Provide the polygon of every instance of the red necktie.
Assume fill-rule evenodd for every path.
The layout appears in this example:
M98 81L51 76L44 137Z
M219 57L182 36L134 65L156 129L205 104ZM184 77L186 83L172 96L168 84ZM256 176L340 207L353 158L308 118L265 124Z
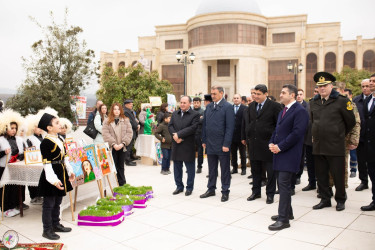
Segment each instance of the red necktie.
M288 108L286 107L284 107L282 115L282 119L284 117L286 112Z

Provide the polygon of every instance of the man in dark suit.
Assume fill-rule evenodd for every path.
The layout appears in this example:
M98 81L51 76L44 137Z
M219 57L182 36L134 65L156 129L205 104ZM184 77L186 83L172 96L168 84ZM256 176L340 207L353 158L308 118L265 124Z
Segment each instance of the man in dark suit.
M174 112L173 112L170 123L168 125L169 132L171 133L173 138L172 147L172 159L174 163L174 177L177 188L172 194L175 195L184 191L184 185L182 180L183 172L183 164L184 162L187 169L187 182L185 195L187 196L191 195L194 187L195 169L195 135L199 122L199 113L190 108L191 102L191 98L187 96L183 96L180 100L180 109Z
M270 217L277 222L269 226L269 230L281 230L290 227L289 220L294 218L291 203L291 182L292 178L300 169L300 162L302 157L303 143L309 120L309 116L305 108L296 101L297 91L297 87L293 85L284 85L281 91L280 97L281 103L285 105L283 111L279 113L276 129L275 129L270 140L269 148L273 154L273 169L277 172L279 188L280 198L279 202L278 215Z
M265 167L267 171L267 179L266 192L267 196L266 203L269 204L273 203L276 189L276 178L272 166L273 153L269 151L268 143L277 124L278 115L282 108L279 103L272 101L267 98L268 92L266 85L260 84L255 87L254 103L253 101L250 105L248 111L249 118L247 119L249 123L247 124L245 129L246 137L248 141L251 166L251 172L253 176L253 181L252 194L246 200L251 201L261 197L262 167Z
M371 180L372 184L372 202L367 206L362 206L361 209L363 211L371 211L375 210L375 156L374 158L375 152L375 74L373 74L370 79L369 86L372 93L366 100L364 104L365 129L364 139L364 146L365 164L367 164L368 170L368 174Z
M125 158L125 164L129 166L137 166L136 162L133 161L137 159L138 158L133 157L133 147L138 134L140 127L139 123L135 116L133 108L133 100L131 99L126 99L124 102L124 113L126 117L128 117L132 126L133 133L133 137L131 143L126 147Z
M345 202L347 198L345 188L345 158L345 137L352 129L356 123L355 116L353 112L353 106L350 100L345 96L340 95L336 90L334 90L332 84L336 79L332 74L325 72L319 72L314 75L314 81L318 84L319 94L310 100L310 116L312 124L312 132L313 150L315 166L315 170L321 199L320 203L314 206L313 209L321 209L327 207L331 207L331 197L329 185L329 172L332 176L336 190L335 199L337 203L336 210L341 211L345 209Z
M371 95L370 84L370 79L364 79L361 83L362 93L354 98L353 101L356 105L360 116L361 124L359 143L357 149L356 148L358 166L359 178L361 181L360 185L354 190L361 191L368 188L368 170L367 165L365 159L365 147L364 149L365 141L365 134L366 132L365 127L364 104L366 99Z
M241 104L241 97L239 94L235 94L233 98L233 103L234 103L233 107L235 115L235 124L232 141L231 148L231 154L233 170L230 172L233 174L238 173L238 162L237 151L239 150L240 154L241 164L241 175L246 175L246 145L241 144L241 132L243 115L244 111L247 107L246 106Z
M205 198L216 195L215 194L216 185L218 173L218 162L220 162L221 171L222 193L221 201L224 202L229 199L230 185L231 176L230 173L230 149L234 128L234 113L233 106L226 101L223 97L224 95L224 91L223 87L215 86L211 88L211 95L213 102L206 106L206 109L204 115L202 127L202 139L203 147L206 148L209 170L208 190L199 197L201 198Z
M194 110L195 111L199 113L200 117L199 123L195 134L195 146L198 153L197 162L197 169L196 173L200 173L202 172L203 158L204 160L203 152L204 150L202 144L202 139L201 141L202 135L201 137L202 131L202 125L204 109L202 109L201 104L201 98L197 97L196 96L193 100L193 104Z

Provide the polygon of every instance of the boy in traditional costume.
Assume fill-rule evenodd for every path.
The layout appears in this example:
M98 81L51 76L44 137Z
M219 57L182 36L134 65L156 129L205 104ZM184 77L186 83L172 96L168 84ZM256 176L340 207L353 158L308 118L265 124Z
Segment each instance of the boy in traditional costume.
M44 167L39 182L39 194L43 196L43 210L42 214L43 228L43 237L52 240L57 240L61 237L55 233L57 232L70 232L71 228L64 227L60 222L60 206L62 199L72 188L70 181L74 181L75 176L66 156L65 148L62 140L58 136L60 129L59 119L51 114L44 113L39 122L38 127L48 133L45 137L40 146Z

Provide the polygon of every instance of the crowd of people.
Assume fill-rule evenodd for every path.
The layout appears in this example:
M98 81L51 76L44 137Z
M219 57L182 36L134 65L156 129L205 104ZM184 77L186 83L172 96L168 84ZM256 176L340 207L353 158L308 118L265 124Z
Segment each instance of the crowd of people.
M374 182L375 172L375 74L361 82L362 93L352 99L352 90L345 88L345 83L337 83L334 76L326 72L317 72L314 77L316 84L313 97L306 103L304 91L291 84L282 85L279 103L275 98L270 96L266 85L259 84L252 88L249 96L233 95L233 105L226 100L223 86L212 86L210 94L204 95L204 109L200 97L182 96L177 110L172 113L167 112L168 104L162 104L156 116L157 126L153 131L155 136L160 142L163 156L161 170L162 175L171 174L170 164L173 160L173 171L176 188L172 195L177 195L185 191L186 196L192 195L194 188L195 174L201 174L205 152L208 162L207 191L199 196L203 199L216 195L217 177L221 178L221 202L229 201L231 175L239 173L245 177L248 165L252 171L247 178L252 180L251 192L247 200L252 201L261 198L261 189L265 186L267 204L273 204L275 194L280 194L278 214L270 218L276 222L269 226L269 230L279 230L290 227L289 221L294 218L291 199L306 167L308 175L308 184L302 191L317 190L317 196L321 201L312 209L320 209L332 206L330 197L334 196L337 211L344 211L347 198L348 179L358 176L362 183L354 190L359 191L369 188L368 177ZM47 108L34 115L30 115L24 118L16 112L5 108L0 114L0 177L3 173L6 164L23 160L24 149L32 147L41 150L44 166L38 187L29 187L31 204L43 204L43 236L49 239L58 239L56 232L67 232L72 230L61 225L58 216L62 197L72 189L68 180L74 180L75 177L65 155L64 141L73 126L68 119L58 118L57 111ZM138 158L133 148L138 135L144 132L151 106L144 106L138 117L133 108L133 100L127 98L123 104L115 102L109 108L98 99L94 112L89 114L88 123L93 122L98 133L93 143L107 143L111 149L116 169L119 185L126 185L125 166L136 166ZM19 204L15 195L18 187L11 185L5 189L3 208L7 217L16 216L19 212ZM369 205L359 208L364 211L375 211L375 186L372 185L372 201ZM183 180L184 164L186 168L187 178L186 187ZM22 204L26 210L29 205ZM220 176L218 167L220 162Z

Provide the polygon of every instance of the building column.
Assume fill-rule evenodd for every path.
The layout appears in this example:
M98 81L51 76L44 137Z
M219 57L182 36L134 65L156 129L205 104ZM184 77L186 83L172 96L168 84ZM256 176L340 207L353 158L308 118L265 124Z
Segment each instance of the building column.
M337 72L341 72L343 67L343 59L344 55L342 54L344 54L343 49L343 41L342 37L339 37L338 42L338 47L336 63L336 70Z
M318 53L317 64L318 72L324 71L324 60L325 58L324 53L324 49L323 40L321 37L319 40L319 49Z
M113 64L112 66L114 71L117 71L118 69L119 60L118 55L119 54L118 50L114 50L113 53L113 60L112 64Z
M362 42L363 44L362 36L357 36L357 45L356 62L356 68L359 70L363 69L363 49Z
M301 73L300 71L298 82L299 82L299 86L298 87L302 89L306 92L306 41L307 40L303 39L301 41L301 56L299 60L303 65L303 69Z

